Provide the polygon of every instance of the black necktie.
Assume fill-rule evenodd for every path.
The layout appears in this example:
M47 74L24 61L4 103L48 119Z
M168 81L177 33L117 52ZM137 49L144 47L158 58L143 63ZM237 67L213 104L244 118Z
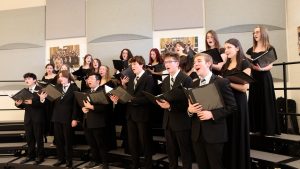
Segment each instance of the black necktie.
M206 84L206 80L204 79L203 78L200 82L200 86L205 85Z
M139 79L139 75L138 77L137 75L134 81L134 90L136 87L136 85Z
M172 89L175 81L173 77L171 77L170 85L170 89Z

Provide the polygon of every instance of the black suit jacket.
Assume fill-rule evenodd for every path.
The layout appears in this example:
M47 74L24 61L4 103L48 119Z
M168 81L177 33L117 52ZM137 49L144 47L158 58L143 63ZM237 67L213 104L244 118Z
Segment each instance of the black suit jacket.
M207 120L203 121L201 121L197 116L195 113L192 117L192 129L191 133L192 137L192 141L198 141L201 135L207 143L221 143L226 142L228 138L227 129L226 118L229 114L234 113L237 109L236 102L233 93L231 89L229 80L224 78L221 78L213 74L209 82L210 83L215 83L224 102L224 107L219 109L211 110L214 119ZM194 87L199 86L199 80L198 83L193 83Z
M45 123L45 103L41 103L40 100L40 98L37 93L40 89L41 91L41 87L37 86L36 86L34 90L36 91L33 94L34 96L32 100L32 104L22 104L16 107L20 108L25 109L24 119L24 123L25 125L32 122L35 123Z
M77 117L78 109L74 95L74 91L79 91L79 89L76 85L75 83L71 83L67 91L62 97L57 99L54 101L54 105L52 119L53 122L68 123L69 123L73 120L77 120ZM55 87L61 92L63 92L63 88L61 84L59 84Z
M127 119L130 119L137 122L146 122L150 120L149 114L150 110L150 104L151 104L147 98L146 98L142 92L143 91L150 92L148 93L153 93L154 83L152 75L148 73L145 71L143 75L141 76L137 82L135 90L134 87L134 81L135 77L131 78L130 79L126 90L135 98L131 100L132 101L127 103L127 107L126 112Z
M106 124L108 115L108 113L112 113L113 105L111 101L110 102L109 104L96 104L90 103L94 106L94 110L88 110L90 111L86 114L86 118L83 119L83 126L87 128L99 128L104 127L108 124ZM104 90L104 88L100 86L99 86L96 91L97 92ZM86 92L91 94L90 90Z
M173 92L177 93L176 94L176 97L175 97L170 100L166 100L170 103L171 107L171 111L167 110L164 111L163 126L164 129L167 129L167 127L171 127L173 131L179 131L189 129L191 128L191 120L187 113L188 102L182 89L180 86L182 85L183 87L190 88L192 83L192 79L181 71L180 71L176 77L173 87ZM163 80L162 85L162 93L170 91L170 75Z

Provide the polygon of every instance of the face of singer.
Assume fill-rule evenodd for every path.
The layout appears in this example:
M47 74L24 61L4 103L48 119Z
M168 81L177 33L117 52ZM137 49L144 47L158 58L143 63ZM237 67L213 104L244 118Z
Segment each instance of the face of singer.
M211 63L209 63L205 61L205 57L203 56L198 56L194 58L194 68L196 71L197 75L199 75L199 76L204 78L210 70L209 68L210 68Z
M60 82L63 86L69 83L68 78L64 77L60 74L59 75L59 80Z
M260 28L255 28L253 34L254 39L258 42L261 38L261 35Z
M68 70L68 69L67 65L64 64L62 65L60 70Z
M225 54L226 54L228 58L232 59L236 58L237 53L239 50L240 49L231 44L227 43L226 42L224 48L225 46Z
M210 33L208 33L206 37L207 44L209 45L211 49L215 48L215 40L212 34Z
M92 61L92 57L90 56L86 57L85 60L86 64L90 64Z
M103 77L107 74L107 68L104 66L100 66L99 71L100 76Z
M131 64L131 68L135 75L138 75L143 69L143 65L141 65L137 62L132 62Z
M23 79L25 80L24 81L26 85L30 87L34 85L35 85L36 81L37 80L32 79L34 78L28 77Z
M183 47L179 44L177 43L175 46L175 52L179 54L183 53L184 47Z
M157 57L155 52L153 51L150 52L150 57L151 57L153 61L157 61Z
M169 73L169 74L173 75L174 74L178 71L179 67L179 62L175 60L171 57L166 57L164 60L164 64L166 69Z
M53 65L48 65L46 68L46 72L48 75L53 73L53 69L55 69L51 66Z
M93 68L95 68L95 69L99 67L99 65L97 60L93 60Z
M128 60L128 51L127 50L123 50L122 52L122 56L123 60Z
M92 89L96 88L99 84L99 80L97 80L95 75L91 75L93 76L89 76L87 80L88 86Z

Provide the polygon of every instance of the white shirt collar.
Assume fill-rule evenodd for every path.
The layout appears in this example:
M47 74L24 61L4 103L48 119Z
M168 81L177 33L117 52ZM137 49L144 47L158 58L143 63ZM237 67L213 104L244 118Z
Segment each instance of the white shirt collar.
M177 72L172 76L171 74L170 77L174 77L173 78L175 80L180 71L181 70L177 70ZM170 79L171 79L171 78L170 78Z
M138 76L140 79L141 77L144 73L146 71L142 70L137 76L136 74L136 78Z
M204 77L206 85L207 84L208 84L212 76L212 72L210 70L209 73ZM200 82L203 78L199 77L200 78Z

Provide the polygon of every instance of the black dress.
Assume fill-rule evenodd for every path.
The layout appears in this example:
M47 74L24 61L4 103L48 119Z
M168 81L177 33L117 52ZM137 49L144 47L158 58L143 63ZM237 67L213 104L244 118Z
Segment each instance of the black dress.
M107 120L106 123L107 124L105 128L107 129L105 131L106 139L107 150L111 150L116 148L117 147L116 142L116 131L115 127L116 123L115 118L115 114L113 112L113 104L114 103L110 102L110 108L109 112L106 113L108 117L105 119ZM101 90L105 90L105 85L110 86L108 87L115 88L116 86L116 84L111 80L100 86L98 87L101 88L103 89Z
M46 116L44 117L46 117L45 121L46 119L45 130L45 135L52 135L54 134L53 129L53 125L51 121L51 119L53 111L53 102L49 102L51 101L45 103L46 105ZM54 78L46 79L44 75L42 78L42 80L45 84L49 84L56 85L57 83L58 76L56 75Z
M249 120L247 100L247 96L245 92L241 92L232 88L238 107L238 111L233 113L229 116L227 118L228 134L229 138L228 142L224 145L224 163L227 169L250 169L250 149L249 126ZM236 68L229 70L228 69L222 72L224 77L227 75L239 70L239 71L243 71L245 69L250 67L250 63L246 60L243 60L241 64L240 68Z
M271 135L280 134L279 119L276 107L276 101L272 76L270 71L260 71L252 70L252 75L256 82L250 84L249 95L248 106L249 104L250 124L250 132L259 132L265 135ZM247 53L253 59L265 52L263 51L257 53L253 52L253 48L249 48Z

